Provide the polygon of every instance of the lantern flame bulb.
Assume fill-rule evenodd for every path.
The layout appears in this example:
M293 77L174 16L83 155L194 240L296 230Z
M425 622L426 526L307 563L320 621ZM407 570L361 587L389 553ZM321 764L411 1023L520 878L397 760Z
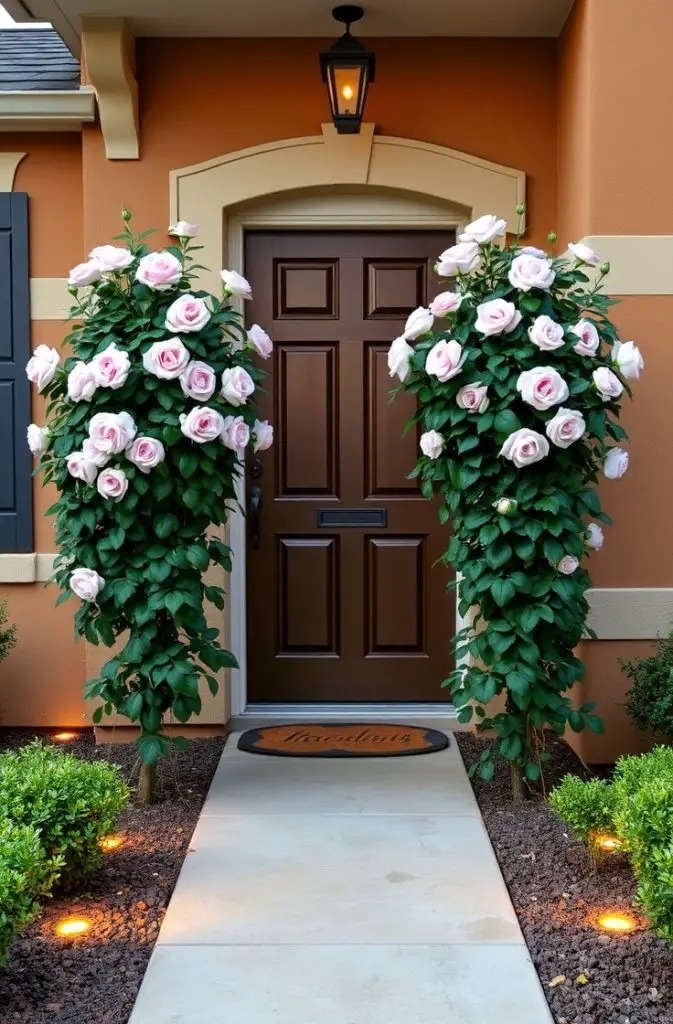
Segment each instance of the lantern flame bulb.
M353 98L354 93L353 88L349 85L345 85L342 90L342 95L344 99L349 100Z
M54 741L66 743L71 742L77 739L77 734L72 732L61 732L56 734L52 737Z
M600 849L605 852L613 852L622 848L623 844L622 840L615 836L598 836L597 842Z
M122 843L122 839L117 836L106 836L101 839L99 845L101 850L106 851L116 850Z

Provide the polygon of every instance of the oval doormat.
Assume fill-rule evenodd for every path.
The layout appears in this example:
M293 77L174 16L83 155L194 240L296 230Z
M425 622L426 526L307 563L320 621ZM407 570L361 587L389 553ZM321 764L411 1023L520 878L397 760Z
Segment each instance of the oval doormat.
M239 749L252 753L280 756L303 757L383 757L417 755L443 750L449 745L449 738L442 732L415 726L384 724L319 724L274 726L245 731L238 740Z

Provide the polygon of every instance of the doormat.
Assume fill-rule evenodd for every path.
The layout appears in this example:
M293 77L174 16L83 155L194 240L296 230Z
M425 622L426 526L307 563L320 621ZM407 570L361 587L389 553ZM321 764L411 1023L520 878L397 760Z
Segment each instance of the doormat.
M320 724L275 726L246 731L239 739L238 748L246 752L278 756L299 757L350 758L406 756L430 753L442 750L449 746L448 736L441 732L416 726L359 723L355 724Z

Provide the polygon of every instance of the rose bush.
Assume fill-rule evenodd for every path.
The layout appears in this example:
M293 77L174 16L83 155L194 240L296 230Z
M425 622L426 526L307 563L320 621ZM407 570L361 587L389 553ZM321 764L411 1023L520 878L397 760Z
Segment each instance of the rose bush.
M479 729L497 731L500 752L514 764L513 778L520 793L522 775L535 782L541 771L539 732L548 726L561 735L568 725L574 730L603 728L591 705L575 708L568 692L584 671L574 651L586 630L588 575L580 562L589 549L600 549L604 538L599 522L608 523L595 488L601 476L614 481L627 472L628 454L618 444L627 436L618 422L620 399L629 392L626 378L638 378L644 364L634 342L620 343L607 314L613 301L600 291L609 266L602 263L590 279L585 269L601 263L595 253L582 244L570 246L568 255L557 258L533 247L521 247L518 236L504 249L493 243L506 229L498 218L488 215L467 226L458 243L439 256L436 273L456 278L456 297L452 302L444 293L426 310L415 310L410 330L391 345L389 370L418 401L414 420L420 433L421 456L414 471L425 497L438 496L440 523L451 522L452 536L444 559L459 573L459 612L473 620L456 638L457 668L447 680L464 723L477 716ZM477 766L485 779L493 778L493 759L488 752ZM505 710L492 713L487 706L498 694L505 697Z
M58 603L73 594L83 602L75 615L76 632L93 644L119 647L98 678L88 681L85 696L101 701L93 720L115 711L141 726L140 754L150 766L170 743L162 729L168 717L182 724L201 709L200 681L216 692L218 671L237 666L234 656L219 643L218 631L206 622L204 601L224 609L224 591L202 576L213 562L230 571L231 551L211 528L223 526L235 501L241 454L249 443L258 451L271 446L273 427L256 420L252 398L262 375L255 362L258 352L268 358L273 343L258 325L251 338L228 301L231 294L250 296L250 286L240 275L225 270L222 299L194 289L193 259L195 226L181 221L171 229L180 241L161 252L149 252L142 236L133 236L126 213L122 245L100 245L70 275L73 329L65 341L71 353L62 365L57 351L39 345L27 366L27 374L48 399L48 425L29 427L28 441L47 482L55 481L61 496L49 512L55 514L58 549L54 577L63 592Z

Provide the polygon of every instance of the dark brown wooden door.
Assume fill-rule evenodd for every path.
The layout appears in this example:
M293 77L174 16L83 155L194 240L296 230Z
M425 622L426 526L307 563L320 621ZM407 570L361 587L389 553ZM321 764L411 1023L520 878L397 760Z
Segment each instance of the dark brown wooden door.
M436 507L422 498L414 481L406 479L417 458L417 434L402 432L413 411L413 399L399 394L391 404L387 352L411 309L426 303L440 289L432 268L438 254L454 240L451 232L360 232L300 233L250 232L246 241L246 273L253 283L254 298L248 305L248 322L261 324L275 340L274 358L266 363L266 393L258 396L259 416L274 422L276 443L255 465L248 458L248 499L256 487L262 494L258 541L252 534L252 518L248 519L247 580L248 646L248 698L254 702L375 702L448 700L448 691L439 685L452 667L450 645L455 623L453 596L446 593L447 571L434 564L448 543L447 529L439 527Z

